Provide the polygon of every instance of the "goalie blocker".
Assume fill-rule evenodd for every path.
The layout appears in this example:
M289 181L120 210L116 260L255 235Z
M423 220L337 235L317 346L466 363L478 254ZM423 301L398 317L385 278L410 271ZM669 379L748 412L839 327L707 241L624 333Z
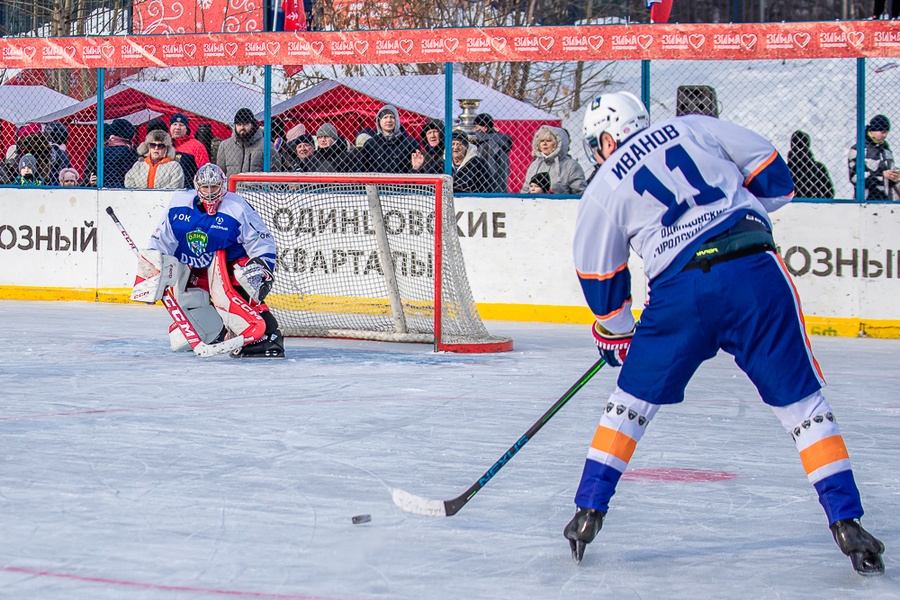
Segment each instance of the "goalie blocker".
M243 258L232 263L233 278L229 273L224 250L217 251L214 260L207 269L192 269L172 257L155 250L145 249L140 252L137 275L130 299L152 304L161 299L167 288L171 286L176 301L203 343L214 344L235 336L242 336L246 344L232 353L234 357L256 357L279 358L284 356L283 339L276 320L262 301L270 289L275 278L263 260ZM173 351L191 350L191 345L174 322L169 329L170 344Z

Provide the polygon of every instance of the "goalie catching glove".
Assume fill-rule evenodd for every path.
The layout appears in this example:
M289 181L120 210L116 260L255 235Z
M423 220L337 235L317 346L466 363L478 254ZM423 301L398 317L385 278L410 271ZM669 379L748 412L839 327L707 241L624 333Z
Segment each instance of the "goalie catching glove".
M615 367L620 367L626 356L635 332L635 328L626 333L619 334L613 333L605 329L600 323L595 322L592 331L599 350L600 354L609 365Z
M234 267L235 276L241 285L248 294L252 300L258 303L262 303L271 290L274 284L274 274L267 264L258 256L247 261L244 266L236 265Z

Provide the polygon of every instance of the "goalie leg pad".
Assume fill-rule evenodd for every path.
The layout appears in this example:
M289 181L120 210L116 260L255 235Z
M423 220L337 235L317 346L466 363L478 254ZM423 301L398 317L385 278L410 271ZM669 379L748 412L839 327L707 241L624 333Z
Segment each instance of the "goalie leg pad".
M177 290L182 288L189 274L189 268L176 260L173 256L163 254L156 250L144 249L140 253L135 281L130 298L131 300L153 304L161 299L166 288L170 286Z
M223 328L223 321L215 307L208 304L208 294L204 293L207 299L207 303L202 306L184 309L184 313L201 340L208 344L216 340ZM193 350L177 324L173 323L169 329L170 345L173 351Z
M228 330L245 338L245 343L252 343L261 339L266 332L266 323L257 309L264 311L269 310L264 304L253 307L237 293L228 276L228 272L224 250L219 250L209 268L209 278L210 294L213 304Z

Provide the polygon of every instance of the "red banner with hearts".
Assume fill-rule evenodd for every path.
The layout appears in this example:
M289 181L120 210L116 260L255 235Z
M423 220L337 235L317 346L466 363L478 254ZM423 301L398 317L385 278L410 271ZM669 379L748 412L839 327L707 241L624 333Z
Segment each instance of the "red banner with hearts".
M118 36L71 38L0 38L0 68L56 68L161 67L232 65L399 64L446 62L638 60L644 59L723 60L900 57L900 21L850 21L809 23L581 26L332 32L220 33L155 36Z

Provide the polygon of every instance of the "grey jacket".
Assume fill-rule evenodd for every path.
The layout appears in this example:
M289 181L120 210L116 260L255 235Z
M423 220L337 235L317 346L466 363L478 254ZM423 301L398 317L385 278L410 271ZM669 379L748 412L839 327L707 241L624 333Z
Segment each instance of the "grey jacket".
M249 141L245 142L237 136L236 132L229 138L221 142L218 149L215 162L224 172L227 177L237 173L256 172L262 172L264 163L263 129L257 129ZM281 171L280 155L272 145L271 154L271 171Z
M521 193L528 193L530 179L539 172L547 172L550 176L552 193L557 194L581 194L586 186L585 176L582 168L579 163L568 155L569 145L569 138L565 131L560 128L544 125L535 134L532 146L533 162L528 166ZM538 139L543 131L548 131L557 138L557 145L554 151L546 157L539 149Z

